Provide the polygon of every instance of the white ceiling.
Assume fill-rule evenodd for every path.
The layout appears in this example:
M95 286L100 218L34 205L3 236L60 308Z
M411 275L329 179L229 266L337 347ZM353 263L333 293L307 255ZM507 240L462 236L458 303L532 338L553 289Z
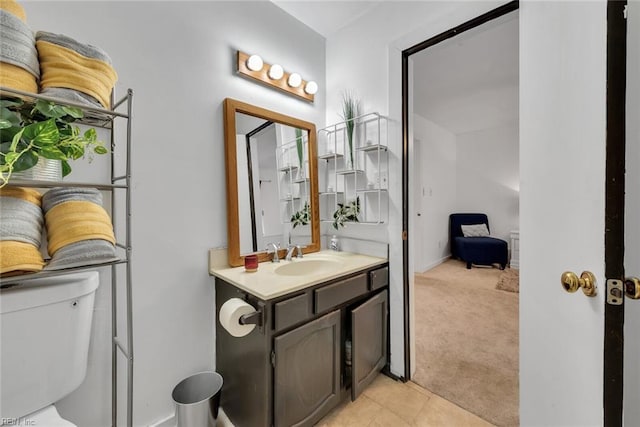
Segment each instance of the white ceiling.
M518 121L519 52L518 27L518 12L515 11L431 47L411 56L414 64L413 94L414 98L414 112L456 134L492 128ZM368 13L372 12L381 1L300 1L270 0L275 4L326 38Z
M518 16L517 11L463 33L411 56L414 62L414 112L456 134L492 128L516 122L518 118L518 85L519 81Z
M363 16L375 7L382 0L365 1L302 1L270 0L276 5L326 38Z

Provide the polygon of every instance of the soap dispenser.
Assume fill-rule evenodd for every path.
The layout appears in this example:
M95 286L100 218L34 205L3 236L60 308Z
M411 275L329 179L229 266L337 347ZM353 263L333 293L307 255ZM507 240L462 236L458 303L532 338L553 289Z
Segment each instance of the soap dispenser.
M329 249L336 251L339 251L339 241L337 236L336 235L332 235L332 236L329 243Z

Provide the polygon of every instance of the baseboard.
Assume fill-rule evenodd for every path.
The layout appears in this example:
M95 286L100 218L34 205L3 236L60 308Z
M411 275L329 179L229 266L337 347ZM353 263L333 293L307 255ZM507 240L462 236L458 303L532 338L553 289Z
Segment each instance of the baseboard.
M167 417L157 422L150 425L149 427L177 427L177 422L175 418L175 414L172 414ZM220 409L218 414L217 427L234 427L234 426L226 415L222 409Z
M148 427L176 427L176 425L175 414L171 414L171 415L152 424Z
M427 265L423 271L423 272L432 269L448 260L451 258L451 255L448 255Z

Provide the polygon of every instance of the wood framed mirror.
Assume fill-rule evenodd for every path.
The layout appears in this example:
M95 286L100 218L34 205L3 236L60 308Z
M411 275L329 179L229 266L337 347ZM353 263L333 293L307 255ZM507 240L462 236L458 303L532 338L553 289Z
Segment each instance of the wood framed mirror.
M279 256L284 257L289 244L301 245L304 254L320 250L320 235L318 193L316 128L314 124L227 97L224 102L224 123L227 194L228 260L230 266L242 266L246 255L257 253L259 262L270 260L272 256L266 253L266 243L280 243Z

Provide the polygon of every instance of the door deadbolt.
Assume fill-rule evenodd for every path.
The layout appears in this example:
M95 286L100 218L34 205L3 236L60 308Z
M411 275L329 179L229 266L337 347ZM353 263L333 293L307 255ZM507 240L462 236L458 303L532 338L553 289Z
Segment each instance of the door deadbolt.
M625 294L628 298L635 299L640 299L640 279L636 277L627 277L624 281Z
M563 287L567 292L572 293L576 292L580 288L582 288L583 292L586 296L592 297L597 295L597 287L595 275L587 270L581 273L579 278L575 273L567 271L562 274L561 279L561 283Z

